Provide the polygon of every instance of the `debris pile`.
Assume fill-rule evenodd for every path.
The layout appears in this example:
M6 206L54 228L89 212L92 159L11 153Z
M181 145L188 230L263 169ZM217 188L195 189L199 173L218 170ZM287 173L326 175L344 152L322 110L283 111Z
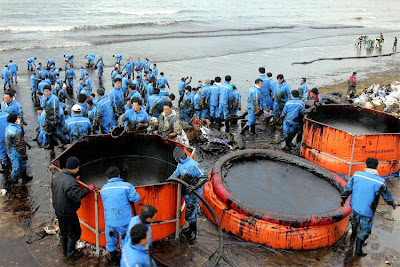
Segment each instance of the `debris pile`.
M385 112L392 114L397 117L400 117L400 82L395 84L387 85L383 85L373 84L368 88L365 89L358 97L354 99L353 104L354 105Z

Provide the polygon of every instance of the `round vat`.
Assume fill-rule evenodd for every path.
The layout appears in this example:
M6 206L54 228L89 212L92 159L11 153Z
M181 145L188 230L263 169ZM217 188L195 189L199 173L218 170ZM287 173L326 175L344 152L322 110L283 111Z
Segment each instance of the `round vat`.
M318 107L315 112L310 113L306 116L304 124L304 129L301 153L303 157L331 171L341 174L350 176L356 171L360 171L366 168L365 162L367 158L372 157L377 158L380 163L378 167L378 171L380 175L386 175L398 170L400 166L399 160L400 156L400 120L390 114L368 109L346 105L327 105Z
M280 249L314 249L329 246L336 242L344 233L347 227L351 210L348 201L342 208L339 203L340 193L343 189L345 182L341 177L299 157L271 150L245 150L231 153L219 159L213 167L210 180L204 187L204 196L212 207L220 221L223 229L245 240ZM209 219L213 220L205 208L204 211Z
M70 156L76 156L81 160L80 181L82 187L93 183L99 190L107 181L105 174L106 169L111 166L116 166L120 168L122 177L126 181L133 184L141 197L141 202L134 204L133 215L139 214L143 205L153 205L158 211L152 229L152 236L154 241L160 240L167 237L176 231L177 199L177 185L165 182L177 166L172 154L174 148L181 145L173 141L165 141L158 136L128 133L118 138L113 138L109 135L101 135L91 136L86 140L78 142L73 145L52 162L54 169L60 170L65 167L66 161ZM82 232L81 239L96 245L96 211L98 216L99 246L105 246L106 242L104 233L105 227L103 206L99 192L92 192L81 201L81 206L77 213L81 223ZM180 211L184 213L184 198L181 199ZM179 221L181 226L184 222L184 214Z

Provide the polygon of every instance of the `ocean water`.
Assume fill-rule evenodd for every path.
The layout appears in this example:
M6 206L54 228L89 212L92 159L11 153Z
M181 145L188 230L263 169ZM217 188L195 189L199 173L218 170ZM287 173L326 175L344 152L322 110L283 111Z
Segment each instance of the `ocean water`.
M181 1L176 0L132 1L58 1L18 0L12 1L0 0L2 11L0 18L0 63L4 64L12 59L20 65L20 75L28 74L25 68L26 58L36 56L40 62L46 62L47 58L54 58L59 66L64 61L63 54L75 54L76 69L85 63L84 56L90 53L104 56L106 67L112 66L114 61L111 55L119 53L124 56L123 63L128 56L149 58L151 62L159 63L159 70L165 72L176 94L178 79L183 76L193 76L195 81L230 74L241 92L245 93L258 75L258 67L264 66L275 75L282 72L293 88L297 88L301 77L307 77L311 86L319 86L343 81L355 70L363 77L375 72L398 68L398 56L381 58L318 62L308 65L293 65L292 63L313 60L322 57L347 57L390 53L394 36L400 36L400 6L396 0L329 0L323 1L299 0L274 0L270 1L254 0L245 1L233 0L210 1L206 0L197 1L193 0ZM354 44L360 35L367 35L374 39L382 32L385 37L385 44L382 50L369 52L355 49Z

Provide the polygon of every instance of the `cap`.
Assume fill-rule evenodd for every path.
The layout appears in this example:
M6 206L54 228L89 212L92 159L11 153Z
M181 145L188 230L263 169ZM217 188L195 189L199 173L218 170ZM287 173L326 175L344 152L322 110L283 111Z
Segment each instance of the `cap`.
M353 72L353 75L357 74L357 72Z
M72 106L72 111L76 112L80 112L81 110L81 106L77 104L76 104Z
M80 166L80 162L78 158L72 156L68 158L67 161L66 165L66 169L73 170L79 167Z
M319 94L319 92L317 88L312 88L311 92L317 95Z

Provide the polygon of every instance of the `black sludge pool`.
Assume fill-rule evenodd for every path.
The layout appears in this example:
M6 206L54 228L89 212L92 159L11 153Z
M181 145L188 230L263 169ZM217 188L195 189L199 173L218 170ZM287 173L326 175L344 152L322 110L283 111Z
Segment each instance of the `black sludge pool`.
M247 204L260 210L265 210L270 212L297 215L301 215L323 213L335 210L338 206L338 200L340 197L340 193L338 189L325 180L310 172L297 166L276 161L272 161L255 157L231 161L229 166L224 173L224 179L227 189L234 193L235 197Z

